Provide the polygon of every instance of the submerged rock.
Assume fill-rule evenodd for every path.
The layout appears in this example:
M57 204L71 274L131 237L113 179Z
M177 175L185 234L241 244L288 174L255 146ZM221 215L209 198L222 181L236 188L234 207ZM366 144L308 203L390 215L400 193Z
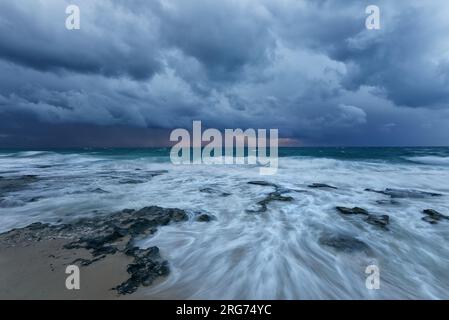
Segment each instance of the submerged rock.
M249 181L248 184L255 185L264 186L268 186L277 188L278 186L275 184L269 182L263 181Z
M444 220L449 220L449 216L444 215L435 210L431 209L427 209L423 210L423 212L426 216L421 219L431 224L437 224L439 221Z
M34 167L38 168L43 169L55 167L52 165L37 165Z
M199 222L209 222L216 219L215 218L215 217L211 215L205 214L201 214L197 216L195 220Z
M161 175L168 173L168 170L154 170L150 171L147 171L146 170L145 175L151 176L149 177L153 177Z
M259 208L258 210L246 210L246 212L251 213L262 213L267 211L267 205L274 201L289 202L294 200L294 198L290 196L284 196L283 193L287 193L291 191L281 187L275 184L269 182L263 181L251 181L247 184L272 187L275 188L275 191L270 193L262 200L258 202Z
M387 230L387 225L388 225L390 221L390 217L387 215L375 215L371 214L366 210L362 208L358 207L349 208L347 207L336 207L336 208L341 214L346 215L360 215L365 216L364 221L370 224L381 228Z
M443 195L439 193L421 191L419 190L411 190L405 189L407 190L397 189L392 189L386 188L385 193L389 195L393 198L419 198L434 197L438 197Z
M391 200L376 200L376 204L383 205L400 205L400 202L395 200L389 199Z
M231 195L230 193L220 191L209 187L206 187L199 190L201 193L214 194L223 197L227 197Z
M364 220L368 223L382 228L387 229L387 225L389 224L390 218L388 215L379 215L381 216L374 215L370 215Z
M124 179L117 177L117 178L121 179L117 182L120 184L140 184L148 182L148 180L153 178L154 177L162 175L169 172L166 170L160 170L146 171L142 172L142 170L138 168L139 169L135 169L135 171L140 171L138 175L133 174L131 177L125 178Z
M347 215L369 215L368 211L364 209L359 207L355 207L351 208L338 206L335 208L341 213Z
M147 182L143 180L133 179L123 179L119 181L119 184L141 184Z
M274 201L289 202L294 200L292 197L288 196L284 196L279 192L275 191L270 193L262 200L256 203L260 206L258 210L247 210L248 213L261 213L266 212L268 208L267 209L268 204L269 204Z
M420 198L435 197L442 196L442 194L417 190L409 189L396 189L388 188L384 190L365 189L365 191L378 193L389 196L392 198Z
M367 251L369 250L369 246L363 242L353 237L348 236L344 235L333 235L331 236L322 236L319 240L320 244L326 246L331 247L338 251L348 252Z
M293 201L293 198L290 196L284 196L279 192L271 192L273 193L269 193L267 197L263 200L258 203L261 204L267 204L273 201L282 201L284 202Z
M333 186L321 183L314 183L310 185L307 186L310 188L321 188L334 189L338 189L338 188Z
M33 197L26 200L26 202L32 203L37 202L43 199L44 199L44 197L38 196L37 197Z

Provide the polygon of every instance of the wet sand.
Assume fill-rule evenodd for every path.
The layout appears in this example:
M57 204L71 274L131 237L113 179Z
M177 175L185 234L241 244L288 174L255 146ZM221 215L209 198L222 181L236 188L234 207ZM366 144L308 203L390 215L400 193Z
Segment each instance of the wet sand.
M0 299L162 299L153 295L146 295L147 288L166 280L170 272L169 263L161 255L158 247L139 248L134 245L137 238L153 234L157 231L157 227L171 223L180 223L189 219L183 210L175 209L167 209L153 206L143 208L137 211L128 209L105 216L92 217L76 220L69 224L54 225L38 223L34 223L26 227L11 230L0 235ZM80 289L66 289L66 281L68 277L73 278L71 272L65 273L68 265L78 265L80 272Z
M88 259L92 256L86 249L67 250L62 247L70 241L59 239L35 242L30 242L12 246L0 243L0 299L135 299L147 299L152 298L143 294L144 288L139 288L135 293L127 295L119 295L116 291L111 289L129 278L126 268L128 264L132 262L131 258L119 252L113 255L109 255L102 259L87 266L80 266L80 290L68 290L65 285L66 279L69 275L65 273L66 267L79 258Z

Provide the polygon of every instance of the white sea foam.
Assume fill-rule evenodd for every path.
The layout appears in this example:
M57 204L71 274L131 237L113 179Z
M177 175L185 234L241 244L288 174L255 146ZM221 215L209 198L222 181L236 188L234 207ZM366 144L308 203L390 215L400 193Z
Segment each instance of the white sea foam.
M0 203L0 230L4 231L38 221L57 223L71 220L78 217L152 205L185 209L193 216L197 213L209 213L217 219L208 223L191 221L161 227L155 235L138 243L141 247L158 246L163 256L170 262L171 274L166 280L154 287L146 288L148 295L170 298L230 299L235 298L259 299L272 298L300 299L317 298L347 299L356 298L449 298L449 280L447 273L449 262L449 234L448 221L433 226L421 220L423 209L432 208L449 215L449 171L438 166L380 163L305 157L280 158L278 174L270 177L260 177L257 167L245 165L196 165L174 166L167 162L155 162L150 158L116 160L100 155L69 155L49 154L37 157L0 158L0 171L4 177L36 173L41 179L24 190L4 195L5 207ZM401 189L416 189L444 194L444 196L425 199L399 199L398 205L380 205L375 201L388 199L385 195L363 191L367 188L376 189L394 188ZM389 214L391 219L388 232L366 223L360 217L343 217L336 212L335 206L361 206L374 214ZM346 235L364 242L371 248L368 253L361 252L343 253L322 245L319 240L323 235ZM246 182L264 179L291 191L286 194L294 198L293 202L272 202L265 213L248 213L247 209L257 209L257 203L273 191L272 187L251 185ZM372 263L379 265L381 276L381 289L372 291L365 287L365 268ZM330 190L312 189L306 186L316 182L329 184L339 188ZM220 192L210 194L199 191L206 187L232 194L227 197L220 196ZM146 173L152 170L169 170L164 174L151 178ZM140 179L145 182L137 184L120 184L127 179ZM33 197L41 199L34 202L26 202ZM95 193L100 189L107 193Z
M432 165L440 165L449 166L449 157L431 156L418 156L414 157L410 157L406 158L408 160L417 163Z

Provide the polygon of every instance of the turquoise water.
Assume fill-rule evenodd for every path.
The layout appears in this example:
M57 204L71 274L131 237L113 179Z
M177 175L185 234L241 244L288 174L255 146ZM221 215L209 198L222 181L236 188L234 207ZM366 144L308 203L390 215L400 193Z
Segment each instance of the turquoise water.
M299 157L326 158L342 160L365 161L382 161L400 163L420 163L432 165L449 165L449 147L304 147L292 148L280 147L278 153L279 157ZM49 152L61 154L74 154L100 156L122 159L154 158L153 161L169 161L170 150L169 146L164 148L95 148L73 149L44 149L36 152L28 150L8 149L0 149L0 156L20 157L24 156L35 157L42 156Z

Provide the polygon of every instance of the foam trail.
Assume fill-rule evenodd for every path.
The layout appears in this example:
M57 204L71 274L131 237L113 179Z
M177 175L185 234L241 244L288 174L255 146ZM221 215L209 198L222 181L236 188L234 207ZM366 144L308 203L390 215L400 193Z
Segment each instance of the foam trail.
M427 165L401 160L402 155L390 160L348 158L352 152L345 149L344 160L340 151L330 150L323 156L296 154L280 158L278 174L268 177L261 177L257 166L239 165L195 165L173 166L159 153L151 157L142 152L124 155L120 153L98 151L74 153L21 154L14 157L0 157L0 177L11 179L24 175L37 175L38 179L20 190L0 193L0 232L35 222L61 223L85 216L111 213L117 210L155 205L185 209L192 215L189 222L161 227L154 236L142 240L137 244L143 247L158 246L170 264L171 274L165 281L146 289L149 296L166 298L243 299L302 299L449 298L449 279L446 274L449 263L449 246L443 245L449 241L448 222L431 225L421 220L423 209L430 208L449 215L449 170L436 163ZM356 217L343 217L334 210L337 205L362 207L374 214L388 214L391 219L388 231L377 228ZM390 204L388 196L363 190L368 189L382 190L386 188L414 189L439 193L444 196L421 199L405 198ZM322 244L319 239L328 235L349 237L367 244L369 251L341 252ZM268 204L266 212L251 214L259 207L257 203L274 191L274 187L247 184L256 180L264 180L279 185L284 195L294 198L289 202L274 201ZM381 290L366 289L365 268L372 263L378 265L381 273ZM193 220L196 213L209 213L217 219L208 223ZM339 188L327 190L308 188L311 183L325 183ZM416 157L436 160L434 153L427 155L418 149ZM159 176L150 173L165 169ZM210 193L200 192L205 189L217 191ZM331 151L338 156L330 156Z
M417 163L432 165L440 165L449 166L449 157L429 156L422 156L418 157L410 157L406 159L408 160Z

